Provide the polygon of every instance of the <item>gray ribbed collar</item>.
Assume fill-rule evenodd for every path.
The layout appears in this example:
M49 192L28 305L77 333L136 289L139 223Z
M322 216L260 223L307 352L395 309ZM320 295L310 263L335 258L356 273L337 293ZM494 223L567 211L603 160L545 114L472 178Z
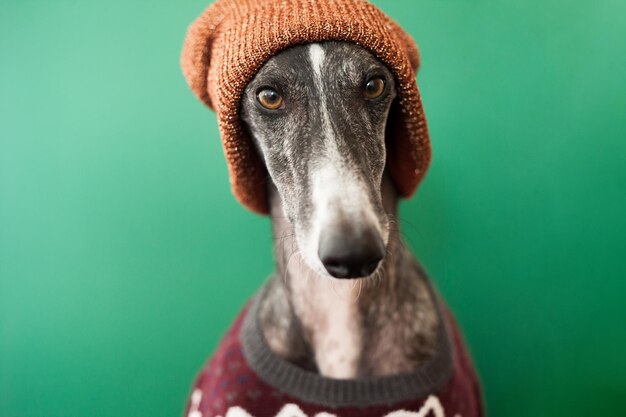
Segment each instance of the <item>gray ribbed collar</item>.
M276 355L270 350L261 328L258 314L260 302L264 296L267 286L261 289L254 298L244 320L240 336L244 355L249 365L263 381L282 392L304 401L330 407L388 405L409 400L422 398L437 391L450 377L453 371L454 355L447 322L438 296L429 283L429 289L435 301L440 324L438 346L436 353L426 362L413 372L380 377L346 380L329 378L300 368Z

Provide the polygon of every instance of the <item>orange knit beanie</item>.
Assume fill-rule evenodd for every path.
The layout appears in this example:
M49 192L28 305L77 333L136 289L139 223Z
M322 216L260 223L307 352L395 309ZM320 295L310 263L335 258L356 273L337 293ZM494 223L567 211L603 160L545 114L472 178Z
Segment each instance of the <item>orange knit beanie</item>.
M393 72L397 81L398 96L389 114L387 140L387 168L401 197L411 197L427 170L431 155L430 142L424 113L415 77L419 64L419 55L414 41L394 22L366 0L218 0L206 9L190 27L185 40L181 61L184 74L191 89L205 104L216 111L229 171L233 193L244 206L258 213L268 213L266 170L238 116L240 101L245 87L267 60L283 49L299 44L332 40L352 42L370 51Z

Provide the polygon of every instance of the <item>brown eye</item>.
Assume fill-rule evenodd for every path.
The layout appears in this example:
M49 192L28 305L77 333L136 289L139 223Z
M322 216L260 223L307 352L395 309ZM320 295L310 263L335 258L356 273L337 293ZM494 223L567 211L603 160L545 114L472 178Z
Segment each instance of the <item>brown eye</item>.
M365 97L369 99L375 99L381 96L385 90L385 86L386 84L384 79L379 77L375 77L367 81L364 92Z
M271 110L276 110L280 108L283 103L283 99L281 95L275 90L270 88L265 88L257 93L257 99L260 104L265 108Z

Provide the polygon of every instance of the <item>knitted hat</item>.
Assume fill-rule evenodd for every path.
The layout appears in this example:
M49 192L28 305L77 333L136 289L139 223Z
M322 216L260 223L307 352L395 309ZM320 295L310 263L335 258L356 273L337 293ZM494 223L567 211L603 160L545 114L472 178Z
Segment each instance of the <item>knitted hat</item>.
M415 77L419 64L419 55L414 41L393 21L366 0L218 0L206 9L190 27L185 40L181 60L183 71L189 85L198 98L217 113L219 127L227 160L233 193L244 206L258 213L268 213L266 184L267 172L239 117L240 101L245 88L261 67L278 52L294 45L332 40L352 42L368 50L390 69L396 78L398 95L389 115L387 134L387 169L401 197L411 197L425 173L431 158L430 142L424 113Z

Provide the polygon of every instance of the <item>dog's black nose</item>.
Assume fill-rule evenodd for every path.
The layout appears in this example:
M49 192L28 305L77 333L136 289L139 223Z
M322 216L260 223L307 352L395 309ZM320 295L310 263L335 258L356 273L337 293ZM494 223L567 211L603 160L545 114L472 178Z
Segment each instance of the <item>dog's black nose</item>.
M355 278L368 276L375 271L378 265L383 258L385 253L385 247L382 239L377 232L368 232L357 235L353 233L338 233L329 232L321 234L318 252L319 258L330 275L336 278Z

